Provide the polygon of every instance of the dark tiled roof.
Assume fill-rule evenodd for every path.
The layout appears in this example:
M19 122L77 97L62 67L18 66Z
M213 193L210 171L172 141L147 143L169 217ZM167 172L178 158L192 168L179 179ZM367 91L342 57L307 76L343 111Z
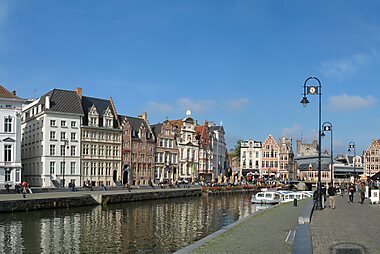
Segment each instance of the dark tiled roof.
M45 108L46 111L50 111L66 113L80 114L84 114L83 110L81 106L81 102L79 97L75 91L62 90L58 89L53 89L41 97L39 104L43 104ZM46 104L45 106L46 98L48 95L50 99L50 108L46 110Z
M162 123L158 123L158 124L151 125L151 128L154 133L156 138L158 137L161 132L161 130L163 126L163 124Z
M149 132L150 132L150 129L147 123L144 119L137 117L133 117L121 115L118 115L118 116L122 123L125 119L129 123L132 129L133 130L137 133L139 132L141 124L142 125L143 125L146 131ZM153 134L152 132L151 134Z
M22 99L18 97L17 96L10 92L2 86L0 84L0 98L4 98L17 99Z
M224 134L224 130L223 126L211 126L210 129L210 131L222 131Z
M92 106L94 105L99 115L99 127L103 127L103 115L105 111L106 111L108 107L111 111L114 117L114 123L113 127L116 128L118 127L117 117L116 112L114 112L112 105L110 100L95 98L90 97L82 96L82 103L83 109L85 116L83 120L83 123L86 127L88 124L88 113Z

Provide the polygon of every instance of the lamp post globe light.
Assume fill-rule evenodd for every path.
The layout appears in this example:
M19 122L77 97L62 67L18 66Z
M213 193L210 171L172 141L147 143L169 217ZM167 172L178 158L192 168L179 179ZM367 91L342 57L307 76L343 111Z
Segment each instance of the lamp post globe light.
M356 170L355 163L356 151L356 147L355 142L349 142L348 152L352 151L353 149L354 154L353 161L354 177L354 183L356 180Z
M316 209L319 210L323 210L322 203L321 181L321 86L322 88L321 83L319 79L315 77L310 77L305 80L303 87L304 88L303 97L301 101L300 102L305 108L309 102L308 98L307 97L308 94L313 95L319 95L318 120L318 137L319 141L318 156L318 171L317 190L317 194ZM312 79L318 81L318 86L307 86L307 82Z
M331 164L330 175L331 177L330 182L333 186L334 173L333 162L333 132L332 127L333 127L331 123L329 122L324 122L322 125L323 132L321 133L322 137L326 136L325 135L325 132L328 131L330 132L330 137L331 137L330 142L330 146Z

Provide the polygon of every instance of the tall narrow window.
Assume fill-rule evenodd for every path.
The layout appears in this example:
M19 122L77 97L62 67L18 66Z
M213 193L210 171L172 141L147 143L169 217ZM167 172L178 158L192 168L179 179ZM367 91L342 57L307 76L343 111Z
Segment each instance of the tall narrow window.
M65 146L66 145L61 145L61 149L59 150L61 150L61 154L59 155L64 156L66 155Z
M50 156L54 156L55 154L55 145L50 145Z
M7 169L5 169L5 180L4 178L5 182L11 181L11 171Z
M50 173L51 175L55 174L55 163L56 162L52 161L50 163Z
M70 170L72 175L74 175L75 174L76 162L71 162L71 170Z
M4 158L5 162L11 162L12 160L12 146L10 145L4 145Z
M12 132L12 119L11 117L7 117L5 118L4 127L4 132Z
M76 147L77 146L73 145L71 147L71 156L75 156L76 154Z
M66 140L66 132L61 132L61 140Z

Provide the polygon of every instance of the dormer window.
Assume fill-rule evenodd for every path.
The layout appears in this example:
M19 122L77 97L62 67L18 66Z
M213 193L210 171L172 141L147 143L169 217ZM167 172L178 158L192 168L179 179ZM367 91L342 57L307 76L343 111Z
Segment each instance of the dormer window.
M88 116L88 120L89 126L98 126L98 123L99 115L97 111L95 106L94 105L89 109Z
M97 118L95 117L90 117L90 125L92 126L96 126L97 124Z
M103 127L110 128L114 127L113 126L113 116L112 112L109 107L105 110L105 111L103 115Z

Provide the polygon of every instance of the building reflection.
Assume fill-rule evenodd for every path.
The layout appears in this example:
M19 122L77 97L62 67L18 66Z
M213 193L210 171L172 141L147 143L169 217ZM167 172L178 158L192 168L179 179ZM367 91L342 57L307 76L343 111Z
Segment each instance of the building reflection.
M157 253L171 253L204 237L235 221L255 212L256 208L250 203L250 195L217 195L209 196L135 202L102 206L51 210L32 211L27 213L20 213L2 214L0 221L0 248L6 253L84 253L99 252L106 253L113 252L128 253L142 252Z

